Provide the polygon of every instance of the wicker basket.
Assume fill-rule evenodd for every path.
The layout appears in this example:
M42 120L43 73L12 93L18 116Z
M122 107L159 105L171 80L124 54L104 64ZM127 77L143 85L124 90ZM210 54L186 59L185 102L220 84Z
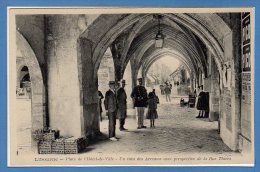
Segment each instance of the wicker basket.
M71 137L73 138L69 138L65 140L65 154L75 154L79 153L86 148L87 144L87 140L84 138L75 138Z
M36 130L36 131L32 133L32 135L34 139L35 140L39 140L37 141L44 140L54 140L58 138L59 138L60 134L59 136L59 130L50 130L46 131L40 130Z
M54 140L40 140L38 143L38 153L41 154L75 154L79 153L84 150L87 145L87 139L83 138L75 138L71 137L73 138L61 138Z
M41 154L51 154L52 146L52 141L39 141L38 144L38 153Z

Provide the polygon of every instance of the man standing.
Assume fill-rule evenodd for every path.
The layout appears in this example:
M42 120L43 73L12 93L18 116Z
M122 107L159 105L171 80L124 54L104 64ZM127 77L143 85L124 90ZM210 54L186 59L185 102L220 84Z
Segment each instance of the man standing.
M100 115L100 121L102 121L102 111L103 113L102 106L102 100L104 97L101 91L98 90L99 103Z
M117 99L118 107L117 116L119 120L120 124L120 131L124 130L128 130L124 128L125 121L127 114L127 96L124 88L125 86L125 80L121 80L121 86L117 91Z
M136 109L136 111L138 119L138 128L136 129L146 128L143 123L144 117L144 112L145 108L147 105L147 100L148 100L147 96L147 92L144 86L142 86L142 78L139 78L138 81L138 85L135 87L134 88L132 94L131 92L131 96L134 100L134 106Z
M164 89L166 97L166 102L169 102L167 101L171 102L171 89L168 83L166 83L165 89Z
M105 97L104 103L107 113L109 121L109 139L113 141L117 141L117 138L115 136L116 116L117 108L117 104L115 90L115 81L110 81L109 83L109 87L110 89L106 92Z

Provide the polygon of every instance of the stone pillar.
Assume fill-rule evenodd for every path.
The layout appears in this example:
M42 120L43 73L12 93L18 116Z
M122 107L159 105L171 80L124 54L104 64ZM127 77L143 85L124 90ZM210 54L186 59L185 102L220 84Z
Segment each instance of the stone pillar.
M92 59L92 42L88 40L85 38L81 38L77 41L79 41L79 56L78 56L80 63L79 70L79 79L82 87L81 88L81 106L83 106L83 111L82 113L83 117L84 125L83 129L85 134L87 137L91 136L95 136L100 133L99 122L99 108L98 87L98 76L97 71L94 66Z
M59 129L62 136L71 136L78 137L82 136L82 132L81 127L82 126L80 112L81 112L80 105L80 97L78 75L77 48L77 39L80 33L78 29L77 23L78 19L78 15L46 15L46 35L47 33L46 51L48 70L48 103L50 122L50 127L55 129Z
M131 70L132 84L132 91L134 87L137 86L137 80L138 72L135 67L134 63L130 60L131 64ZM133 106L132 107L134 108L134 101L132 98L132 104Z
M128 63L128 64L124 70L123 74L124 72L123 79L127 80L126 81L126 84L125 89L127 96L127 106L128 108L132 108L133 106L133 102L131 98L132 88L132 72L130 63Z
M143 79L143 86L147 87L146 86L146 78L147 80L146 75L148 74L144 72L146 71L142 68L141 72L141 76Z
M130 59L131 66L132 80L132 88L134 88L137 84L138 70L136 68L136 64L135 66L134 60L132 60Z
M191 88L190 92L193 93L194 91L194 76L192 74L190 77L190 88Z
M116 82L121 80L123 76L121 62L122 61L118 59L113 57L114 66L115 72L115 80Z
M234 151L238 150L238 138L241 128L241 87L241 45L236 43L241 41L241 13L231 13L229 19L230 18L230 24L232 32L227 33L223 39L224 43L224 57L225 55L224 63L227 64L228 69L231 70L231 82L228 82L230 85L224 87L222 91L221 98L221 114L220 125L221 123L220 135L226 145ZM225 75L221 78L225 79Z
M211 76L210 75L211 80L211 84L210 99L210 107L209 120L212 121L217 121L219 117L219 101L220 89L218 80L219 74L217 70L217 67L214 60L212 58L211 68L211 72L210 70Z

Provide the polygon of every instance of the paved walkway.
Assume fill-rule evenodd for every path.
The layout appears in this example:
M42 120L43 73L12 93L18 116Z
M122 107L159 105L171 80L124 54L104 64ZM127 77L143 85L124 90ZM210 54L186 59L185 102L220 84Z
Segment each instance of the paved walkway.
M127 118L125 127L130 129L126 132L118 130L118 120L117 123L117 129L116 134L120 139L115 142L107 140L89 146L88 149L93 153L115 153L119 152L122 153L131 151L131 153L139 153L143 152L154 153L217 153L233 152L222 142L217 130L218 122L209 122L208 119L199 119L195 118L197 115L197 110L194 108L180 107L176 104L160 104L158 109L159 119L156 120L155 124L155 128L150 128L149 120L145 120L145 123L148 128L139 130L137 128L136 119L132 118ZM101 130L104 134L108 133L107 129L108 123L107 119L101 122ZM135 112L134 110L129 110L129 117L133 116Z
M116 142L113 142L109 140L100 141L89 146L86 151L93 153L115 153L119 152L123 153L125 152L138 153L142 152L153 153L193 153L233 153L222 141L217 130L218 125L217 122L209 122L208 119L199 119L195 118L198 113L195 108L181 107L177 104L177 99L173 100L171 104L164 101L164 97L160 97L160 104L158 108L159 119L155 120L155 128L149 128L150 123L150 120L145 120L145 124L148 128L139 130L137 128L137 122L135 118L135 109L129 109L125 127L129 129L129 130L125 132L117 130L119 126L117 120L116 133L120 140ZM31 128L26 128L27 123L21 123L25 125L18 126L19 130L18 136L22 137L25 135L31 135L25 133ZM108 120L106 119L100 123L101 132L107 135L108 131ZM21 111L24 111L25 105L24 103L20 106ZM25 149L23 142L18 144ZM28 137L26 144L30 140ZM28 109L30 109L28 101L28 105Z

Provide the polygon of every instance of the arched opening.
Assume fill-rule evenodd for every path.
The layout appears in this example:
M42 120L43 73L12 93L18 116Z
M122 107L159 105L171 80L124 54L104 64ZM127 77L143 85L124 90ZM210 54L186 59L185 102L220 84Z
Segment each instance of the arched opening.
M17 105L16 103L17 112L19 112L19 115L17 115L17 121L19 121L17 127L17 152L22 152L29 151L31 148L32 143L31 132L32 128L31 105L31 83L29 71L27 66L21 66L18 70L17 80L16 99Z
M97 121L98 124L95 124L99 126L99 122L100 124L100 132L105 133L107 132L107 126L104 124L107 124L106 119L107 121L107 116L104 105L104 100L106 92L109 90L109 81L114 81L115 79L115 71L113 59L111 50L108 48L104 55L104 56L101 61L98 72L98 91L100 109L99 114L100 112L99 118L93 121Z
M86 104L93 105L97 102L93 93L96 92L97 85L95 84L98 79L97 74L103 55L108 47L118 47L112 52L115 65L115 70L116 80L122 79L127 64L131 63L132 85L136 86L136 77L145 75L143 63L147 57L159 56L163 53L158 50L157 55L153 54L156 50L154 47L154 38L156 30L153 23L153 14L127 14L123 15L119 14L107 15L104 14L99 16L85 32L81 34L79 39L81 48L80 57L82 72L87 71L91 68L93 76L82 76L82 85L86 88L91 88L83 90L83 98ZM179 70L181 74L187 81L188 85L186 91L180 91L186 94L197 87L203 85L208 93L213 83L209 82L209 60L214 61L219 72L220 82L223 80L223 71L224 62L227 57L231 57L233 52L223 51L232 44L232 32L228 25L216 14L210 14L206 15L198 14L170 14L161 14L163 17L162 31L165 35L165 48L177 51L182 57L184 68ZM104 26L104 20L106 20L106 26L97 38L95 30ZM238 141L235 138L235 133L230 134L233 138L233 143ZM220 25L215 25L211 20L217 20ZM150 61L147 66L151 65L154 62ZM234 121L236 117L230 120ZM94 82L88 83L89 80ZM185 83L186 81L178 81ZM143 24L140 23L142 20ZM89 107L86 112L90 109Z
M43 129L47 127L46 118L46 113L45 106L46 102L45 97L45 89L43 83L42 75L41 70L36 57L31 47L22 35L18 32L16 32L16 46L17 50L16 64L16 86L16 91L17 95L16 99L17 107L16 116L17 120L18 128L16 128L17 132L17 140L22 142L18 142L18 146L17 150L18 152L24 149L33 147L34 151L38 143L32 139L32 133L38 129Z
M126 67L124 72L123 79L127 81L126 82L125 90L127 94L127 105L128 109L133 108L133 103L131 97L132 87L133 89L132 84L133 84L132 81L132 75L131 77L132 71L131 66L130 62L129 62Z

